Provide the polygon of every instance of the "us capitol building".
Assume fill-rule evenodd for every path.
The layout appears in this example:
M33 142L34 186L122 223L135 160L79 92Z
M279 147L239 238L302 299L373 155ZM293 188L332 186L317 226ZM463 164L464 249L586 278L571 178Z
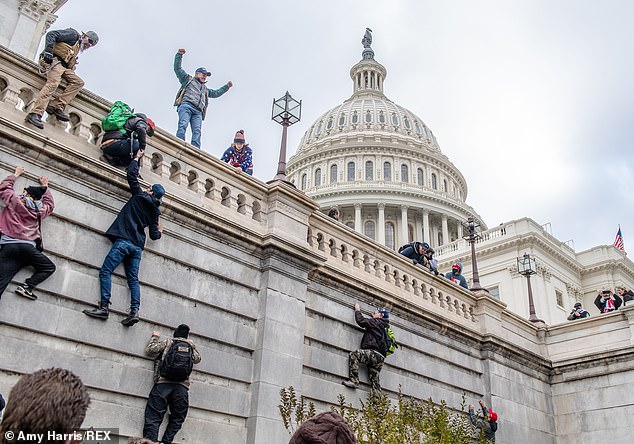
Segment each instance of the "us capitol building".
M363 42L362 59L349 70L354 89L351 97L322 114L306 131L295 155L290 158L287 167L289 180L317 202L323 212L338 208L341 223L393 250L413 240L428 242L435 250L441 273L449 271L451 260L461 258L465 276L472 285L471 255L469 246L463 238L467 218L472 217L482 230L476 249L481 284L492 296L502 299L514 313L529 317L525 298L509 297L513 295L526 295L526 281L517 271L517 257L527 253L537 258L537 274L532 283L538 317L549 324L564 322L575 302L580 302L593 314L598 314L593 305L597 290L622 285L632 289L634 282L634 263L613 246L600 246L578 253L568 245L556 239L542 226L529 218L512 221L490 229L473 208L466 203L468 188L464 176L441 150L432 132L416 114L389 99L383 91L388 70L376 60L371 46L371 31L367 29Z

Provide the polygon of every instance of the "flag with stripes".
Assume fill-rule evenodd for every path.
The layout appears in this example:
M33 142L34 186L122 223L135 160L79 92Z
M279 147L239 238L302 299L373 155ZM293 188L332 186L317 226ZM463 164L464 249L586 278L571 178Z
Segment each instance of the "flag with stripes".
M620 250L624 251L624 247L622 235L621 231L620 226L619 226L614 243L613 245Z

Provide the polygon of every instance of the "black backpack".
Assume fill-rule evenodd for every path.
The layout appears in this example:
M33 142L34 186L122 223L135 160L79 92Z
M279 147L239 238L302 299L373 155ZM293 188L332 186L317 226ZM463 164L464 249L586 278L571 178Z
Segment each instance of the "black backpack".
M161 362L159 369L160 376L172 381L181 382L187 380L193 369L193 348L191 344L185 341L178 340L174 340Z

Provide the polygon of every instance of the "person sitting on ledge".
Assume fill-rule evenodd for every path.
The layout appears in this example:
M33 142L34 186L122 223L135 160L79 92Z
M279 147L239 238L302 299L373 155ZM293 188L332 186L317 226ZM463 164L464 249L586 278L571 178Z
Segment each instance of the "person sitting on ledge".
M42 130L45 126L41 120L44 110L50 115L54 115L59 121L66 122L70 121L70 116L64 112L65 107L74 99L84 85L84 81L74 72L78 61L78 55L87 49L96 45L99 40L98 35L92 31L81 33L71 28L61 30L54 30L46 33L44 50L41 54L39 62L46 72L47 80L40 92L31 111L27 115L25 121ZM66 79L67 85L63 93L51 100L53 94L59 85L62 79Z
M617 310L621 305L623 301L619 295L615 295L611 290L604 290L599 292L594 302L597 307L601 313L608 313Z
M245 142L244 130L240 130L234 135L234 140L230 147L226 149L221 158L221 160L235 167L237 171L244 171L246 174L253 175L253 153L251 148Z
M616 288L617 294L622 298L624 303L625 304L622 305L627 306L629 301L630 304L634 304L634 292L631 291L633 290L628 290L624 287L622 286Z
M582 304L580 302L576 302L572 311L568 317L567 319L571 321L585 318L590 317L590 313L586 310L582 308Z

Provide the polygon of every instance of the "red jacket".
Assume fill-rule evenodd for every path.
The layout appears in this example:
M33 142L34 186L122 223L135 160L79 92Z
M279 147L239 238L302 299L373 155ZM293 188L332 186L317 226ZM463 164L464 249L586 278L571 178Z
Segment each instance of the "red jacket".
M16 239L33 241L41 236L38 227L37 212L27 208L21 201L18 194L13 189L16 179L16 175L10 175L0 183L0 198L4 202L6 207L0 213L0 233L1 233ZM51 194L48 188L42 197L42 206L40 213L42 220L52 213L54 208L54 202Z

